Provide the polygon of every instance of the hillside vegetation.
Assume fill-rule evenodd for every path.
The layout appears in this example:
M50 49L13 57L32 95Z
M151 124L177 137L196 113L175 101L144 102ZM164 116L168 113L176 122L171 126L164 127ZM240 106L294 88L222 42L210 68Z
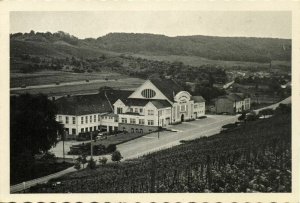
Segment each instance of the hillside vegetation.
M230 130L210 137L206 137L186 142L183 144L172 148L147 155L141 158L117 164L110 164L99 166L96 170L87 169L66 175L47 184L39 185L31 189L30 192L38 192L42 193L51 192L57 193L70 192L74 193L95 192L107 193L123 192L127 193L134 192L249 192L291 192L291 109L281 105L276 111L273 117L266 119L253 121L249 121ZM52 185L57 181L62 183L56 186Z
M171 55L194 56L202 57L215 60L236 61L268 62L271 60L283 60L290 61L291 55L291 40L287 39L259 38L233 37L222 37L202 36L198 35L194 36L186 36L170 37L162 35L125 33L111 33L96 39L91 38L83 39L79 39L64 32L50 33L32 33L17 33L11 35L11 41L13 49L11 49L11 55L25 51L29 54L35 54L62 55L73 55L77 57L94 56L103 53L111 54L118 53L137 53L155 55ZM26 44L34 47L28 50L14 48L18 46L25 48Z

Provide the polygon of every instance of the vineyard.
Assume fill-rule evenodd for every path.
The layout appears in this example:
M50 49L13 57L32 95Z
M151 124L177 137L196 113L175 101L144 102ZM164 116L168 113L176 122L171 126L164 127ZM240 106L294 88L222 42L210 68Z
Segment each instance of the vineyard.
M272 117L266 119L247 122L236 127L234 131L219 134L190 141L186 141L181 145L121 163L115 163L98 166L95 170L87 169L69 174L46 184L38 185L30 189L30 193L65 193L69 192L74 193L83 193L88 192L99 193L114 193L161 192L291 192L291 116L290 112L276 114ZM55 186L56 181L61 183Z

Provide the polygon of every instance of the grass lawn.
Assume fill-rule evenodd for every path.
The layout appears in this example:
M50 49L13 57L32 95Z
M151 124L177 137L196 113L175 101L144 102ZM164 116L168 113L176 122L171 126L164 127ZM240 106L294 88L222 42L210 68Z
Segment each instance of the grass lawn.
M121 134L112 135L108 136L107 139L102 140L98 140L94 143L99 144L101 144L107 146L110 144L114 144L116 145L132 140L145 135L146 134L134 133L125 133L127 134L119 133Z

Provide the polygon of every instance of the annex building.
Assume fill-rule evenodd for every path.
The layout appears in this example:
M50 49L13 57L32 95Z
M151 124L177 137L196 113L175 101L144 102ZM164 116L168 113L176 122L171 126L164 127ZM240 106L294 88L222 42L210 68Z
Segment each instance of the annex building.
M67 134L73 135L77 135L81 132L104 131L125 131L137 133L145 133L158 130L158 127L164 128L169 125L191 120L205 115L205 101L202 96L193 96L188 92L183 90L177 83L170 79L161 80L159 79L152 79L146 81L134 91L106 89L96 94L72 96L60 98L55 101L58 108L58 114L56 118L59 122L63 123Z

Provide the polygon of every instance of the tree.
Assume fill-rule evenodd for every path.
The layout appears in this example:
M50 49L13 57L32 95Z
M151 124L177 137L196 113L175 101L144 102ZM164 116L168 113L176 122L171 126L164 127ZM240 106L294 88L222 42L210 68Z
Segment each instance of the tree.
M45 153L44 161L52 162L54 157L50 154L46 153L50 148L56 144L58 135L62 135L63 131L63 126L54 119L57 113L57 109L52 101L48 100L47 96L43 95L35 95L25 94L18 96L12 96L10 102L10 152L11 180L18 180L23 177L30 176L35 163L34 155L42 153Z
M102 163L100 164L105 165L107 163L108 159L105 157L100 157L99 159L99 163Z
M42 94L33 96L29 94L23 94L25 95L15 96L11 97L10 106L10 149L12 155L22 154L24 151L28 150L33 155L40 153L47 152L50 148L56 144L58 135L62 135L63 131L63 126L54 119L57 113L57 109L55 105L52 101L48 100L47 96Z
M74 167L75 169L79 170L81 168L81 164L80 161L76 160Z
M246 113L244 111L238 118L239 121L244 121L246 117Z
M122 157L120 152L117 150L113 152L111 156L111 160L115 162L119 162L123 157Z

